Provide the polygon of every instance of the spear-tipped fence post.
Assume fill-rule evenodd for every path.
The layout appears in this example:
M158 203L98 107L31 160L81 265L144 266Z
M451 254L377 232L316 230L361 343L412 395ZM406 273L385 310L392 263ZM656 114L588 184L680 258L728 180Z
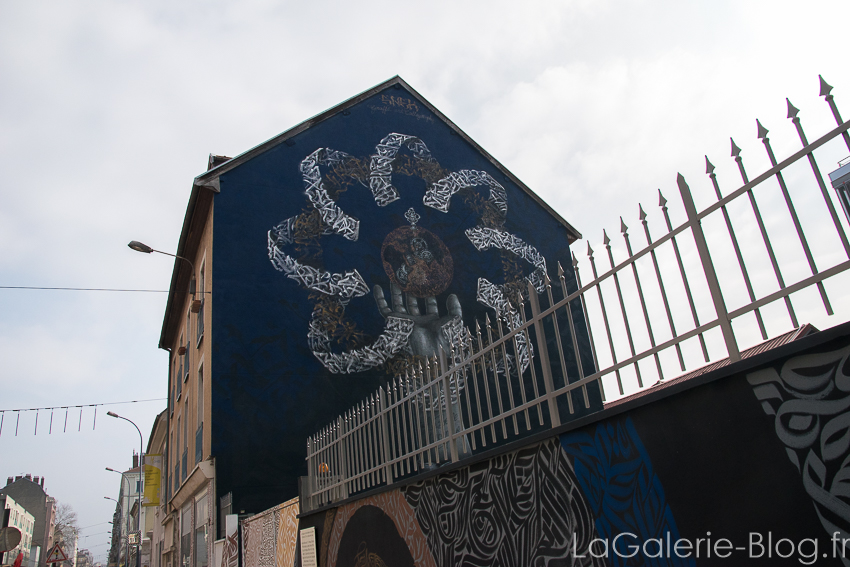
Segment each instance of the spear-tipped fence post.
M741 357L728 314L714 267L710 255L704 233L700 223L690 190L683 176L678 173L677 182L688 219L688 224L691 228L702 265L723 336L730 362L739 361Z
M346 460L347 456L346 447L346 442L344 424L345 422L341 414L337 419L337 440L336 444L338 453L337 460L340 468L339 472L341 485L341 498L346 499L348 496L347 473L347 467Z
M383 442L383 459L385 480L388 485L392 484L394 480L391 462L392 458L390 451L388 420L388 406L385 392L383 387L379 387L379 410L381 419L381 423Z
M561 423L556 399L552 394L554 387L552 372L551 367L543 324L540 314L540 307L536 289L530 281L528 287L529 301L532 312L532 319L535 330L544 384L545 392L550 413L551 427L558 427Z
M846 254L850 259L850 244L842 227L838 216L815 158L812 152L808 152L807 157L820 190ZM788 114L787 118L791 119L798 133L798 135L804 148L809 145L807 138L803 130L799 116L799 110L786 98Z
M455 440L456 428L455 430L454 411L452 405L450 382L449 377L453 374L449 370L446 354L442 347L438 345L438 350L440 366L438 371L442 373L442 381L445 394L446 404L446 413L448 425L448 438L450 446L450 452L451 462L456 462L458 459L458 452ZM458 404L459 402L459 394L458 396Z
M835 103L833 95L831 94L832 86L828 85L821 75L819 75L820 85L820 96L824 97L830 108L838 125L840 126L844 123L842 119ZM850 134L846 131L842 132L842 136L849 151L850 149Z

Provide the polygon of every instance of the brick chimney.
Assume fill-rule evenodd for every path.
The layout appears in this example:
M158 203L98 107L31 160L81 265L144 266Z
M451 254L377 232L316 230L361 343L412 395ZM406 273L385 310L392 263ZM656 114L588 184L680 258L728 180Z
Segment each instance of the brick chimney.
M44 488L44 482L45 478L42 476L40 480L40 487Z
M138 454L133 453L133 468L135 468L139 466L139 458Z
M7 478L7 487L10 483L11 485L14 481L14 477L10 477L12 476L8 477Z

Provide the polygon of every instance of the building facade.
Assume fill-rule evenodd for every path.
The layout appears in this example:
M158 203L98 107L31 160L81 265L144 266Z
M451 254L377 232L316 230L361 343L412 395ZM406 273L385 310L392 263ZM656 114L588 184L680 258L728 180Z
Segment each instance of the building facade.
M161 563L162 567L208 567L214 539L224 538L225 515L257 513L298 495L299 478L305 474L305 438L389 381L403 378L416 365L444 350L460 356L476 325L498 320L511 327L521 323L515 306L530 287L543 294L547 278L557 279L561 266L568 289L577 288L568 245L581 235L526 186L397 76L233 159L211 155L207 172L195 178L178 247L159 346L170 353L164 493L167 504ZM584 368L593 368L583 314L577 311L576 338ZM603 407L599 390L590 388L590 406L573 414L576 418ZM526 364L529 345L520 345L506 366Z
M46 552L53 546L53 531L56 509L56 501L44 491L44 477L34 477L30 474L13 477L8 477L6 486L0 489L0 497L9 496L32 515L33 519L32 541L31 545L32 551L30 558L34 562L32 567L45 567Z
M4 554L0 552L0 563L9 564L15 562L18 556L22 554L22 565L28 566L38 559L39 549L37 545L33 550L33 539L35 524L35 517L9 495L0 496L0 508L3 514L1 527L15 527L21 532L21 540L18 546Z
M138 461L138 455L133 454L133 467L121 473L116 510L113 516L113 530L112 545L109 556L109 564L119 567L136 565L136 558L137 546L128 546L127 539L129 534L139 530L139 500L142 487L141 472ZM129 563L127 558L129 552Z

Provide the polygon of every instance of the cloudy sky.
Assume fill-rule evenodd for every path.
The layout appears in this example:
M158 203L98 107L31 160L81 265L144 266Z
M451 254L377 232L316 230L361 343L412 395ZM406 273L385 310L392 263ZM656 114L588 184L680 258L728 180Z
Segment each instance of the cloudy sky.
M208 153L234 156L397 73L540 195L596 245L604 228L617 233L621 214L636 221L638 203L655 208L658 188L673 195L678 171L710 201L703 156L707 153L730 191L739 177L729 156L729 136L735 137L753 175L768 168L764 151L756 137L756 117L771 131L771 140L780 159L800 146L786 113L785 96L798 107L810 139L836 126L818 88L818 73L833 85L837 103L850 116L847 34L850 3L838 0L627 0L362 2L210 1L0 1L0 285L165 290L169 284L173 261L164 256L134 254L125 244L135 238L163 251L175 251L193 177L204 171ZM103 558L113 506L103 496L116 496L120 479L103 468L127 468L139 436L130 424L105 417L108 408L135 420L147 438L154 416L165 407L166 354L156 349L166 294L0 289L0 410L160 399L98 408L96 423L91 409L56 410L49 435L50 411L35 412L5 412L0 437L0 479L23 473L45 476L48 493L78 509L86 547ZM827 173L847 152L839 148L820 158Z

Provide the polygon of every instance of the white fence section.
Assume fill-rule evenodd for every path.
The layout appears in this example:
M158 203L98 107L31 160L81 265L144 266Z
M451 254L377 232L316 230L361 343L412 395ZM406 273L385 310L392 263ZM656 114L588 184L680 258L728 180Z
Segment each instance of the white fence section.
M659 194L666 234L653 240L644 209L639 210L646 246L634 253L626 224L620 219L626 259L616 264L608 234L603 238L608 263L601 275L589 243L587 260L593 279L582 284L579 263L573 252L575 280L558 265L558 281L547 279L537 290L530 282L526 294L506 305L493 321L488 319L461 334L465 338L379 390L307 440L307 510L464 458L470 455L601 408L602 400L634 392L719 358L739 359L743 344L739 336L752 326L764 341L788 329L769 334L765 321L787 316L787 325L799 327L795 303L816 300L830 316L834 310L824 282L850 268L850 244L834 201L813 152L834 139L850 148L850 121L843 122L827 85L821 78L821 90L838 126L809 144L795 108L788 101L788 115L795 127L803 148L778 163L764 127L758 122L758 131L772 167L749 180L738 147L732 141L732 153L743 184L724 198L712 165L706 157L706 167L717 201L698 212L688 185L680 174L677 181L687 220L674 229L665 198ZM799 162L812 170L803 177L794 169L794 195L805 206L806 222L802 222L783 174ZM775 215L783 215L793 228L769 234ZM817 247L813 250L803 226L815 227ZM826 239L835 244L833 254L820 253ZM790 236L796 253L786 253ZM798 294L805 289L817 290L814 295ZM777 254L776 240L782 243L782 253ZM717 353L709 357L709 342ZM700 355L685 356L685 349ZM767 223L763 211L771 212Z

